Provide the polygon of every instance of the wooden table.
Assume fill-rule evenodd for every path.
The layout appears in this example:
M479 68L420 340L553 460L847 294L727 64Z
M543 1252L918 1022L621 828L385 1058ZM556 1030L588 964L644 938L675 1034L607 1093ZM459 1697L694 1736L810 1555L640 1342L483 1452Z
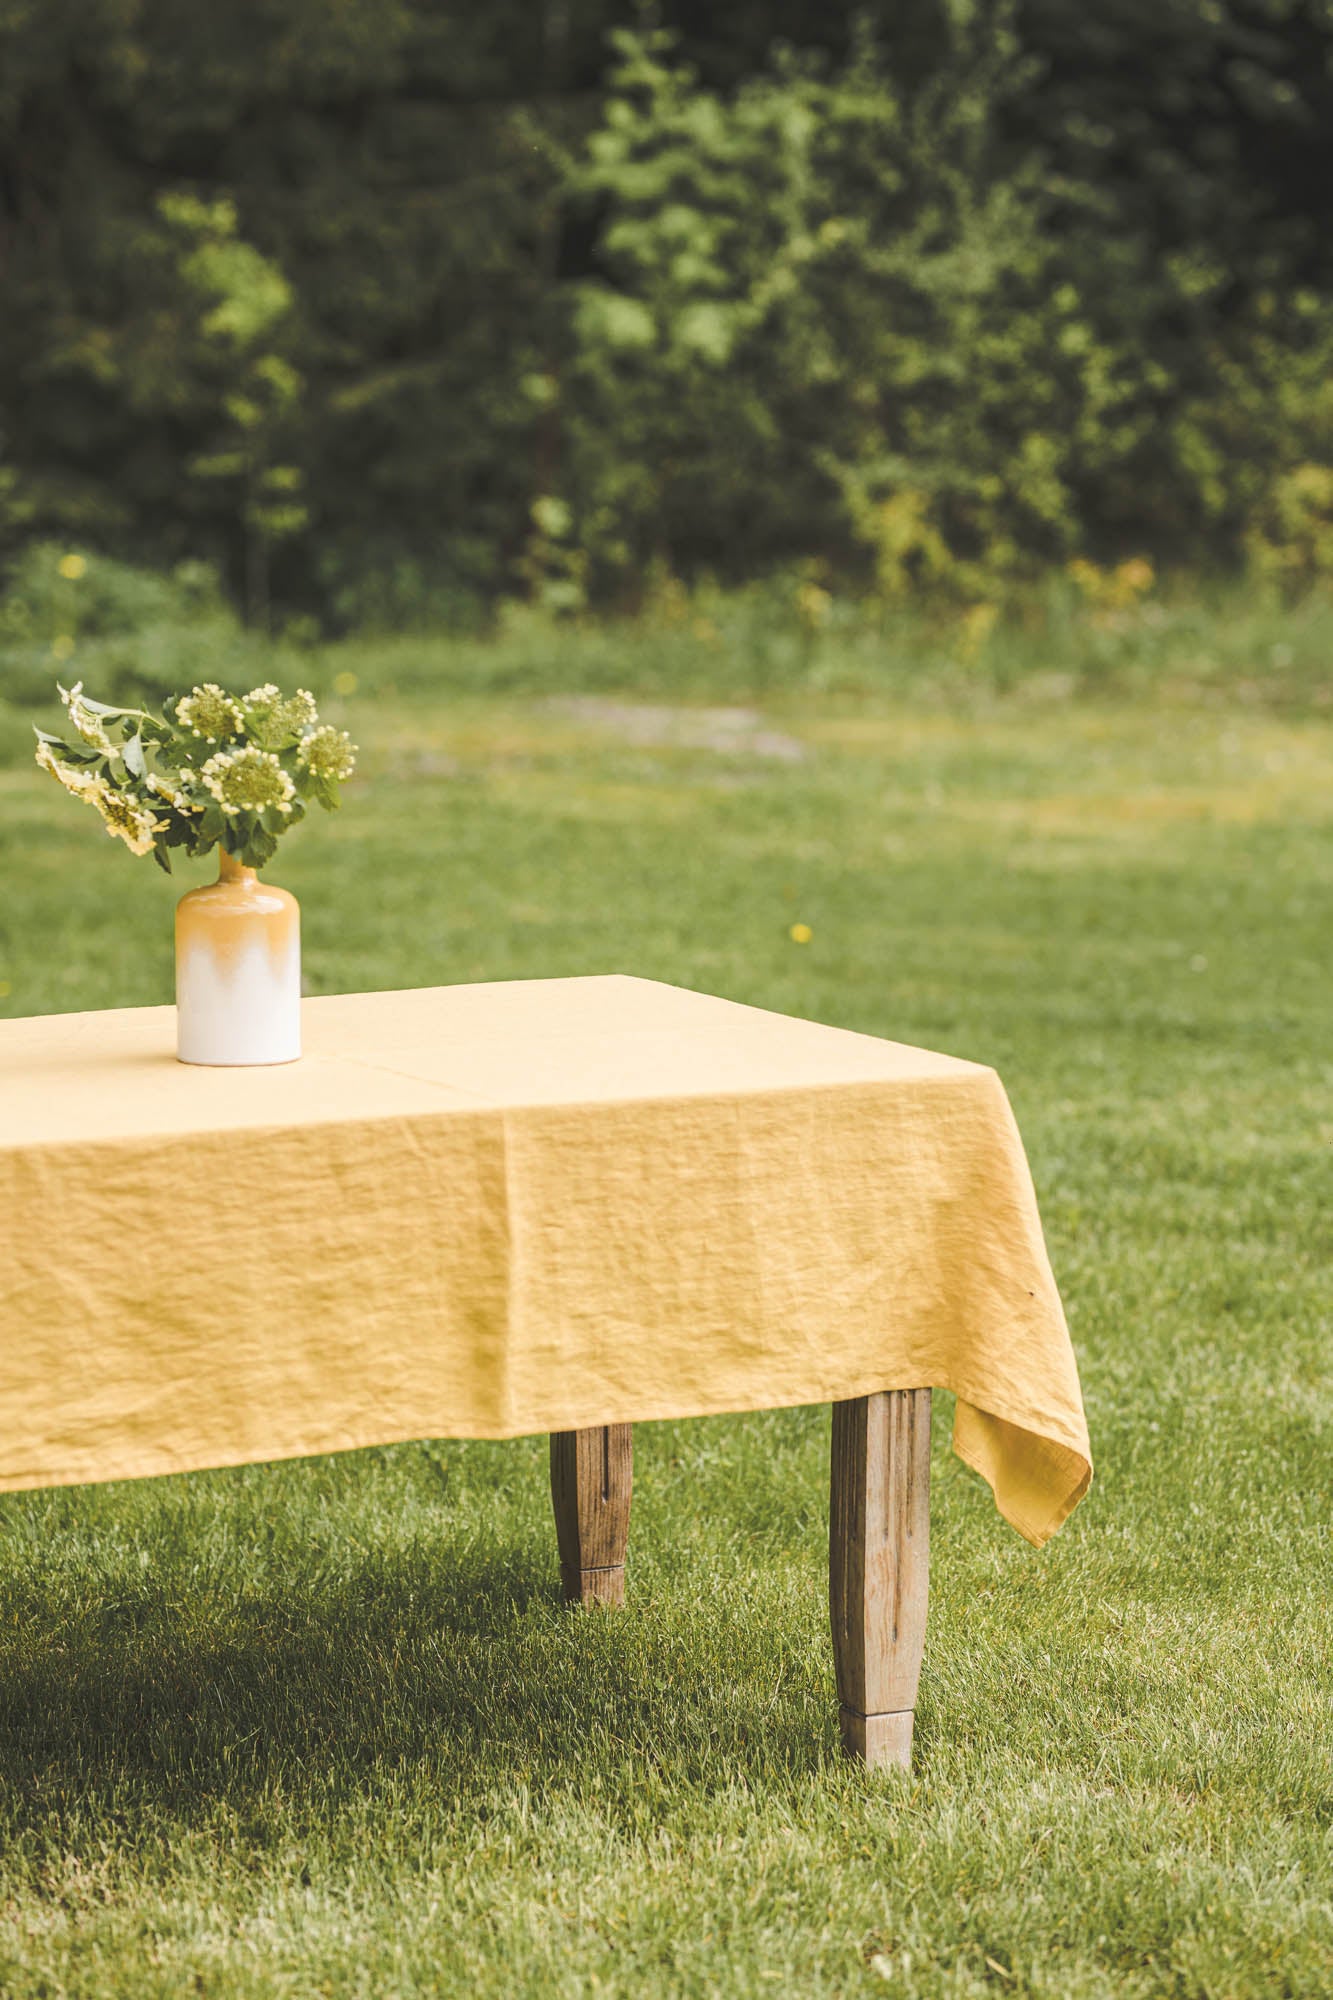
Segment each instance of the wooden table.
M305 1456L422 1436L496 1438L547 1433L563 1591L578 1605L623 1602L635 1423L831 1401L830 1602L843 1743L872 1766L908 1763L927 1612L931 1385L956 1392L954 1447L991 1485L1002 1513L1036 1544L1055 1530L1088 1485L1090 1464L1077 1375L1017 1129L1000 1081L987 1067L644 980L610 976L337 996L304 1002L302 1061L268 1069L204 1069L174 1061L174 1009L152 1008L0 1022L0 1322L21 1332L0 1346L0 1491Z
M926 1627L929 1559L930 1388L878 1393L833 1405L830 1490L829 1597L841 1734L846 1752L872 1766L909 1766ZM552 1434L550 1446L551 1484L564 1595L569 1603L611 1607L623 1605L632 1484L633 1426L617 1424Z

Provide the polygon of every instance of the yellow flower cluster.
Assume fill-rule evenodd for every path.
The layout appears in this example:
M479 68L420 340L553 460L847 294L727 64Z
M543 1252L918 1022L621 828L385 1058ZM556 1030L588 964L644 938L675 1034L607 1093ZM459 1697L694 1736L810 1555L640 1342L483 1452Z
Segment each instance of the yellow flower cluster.
M832 594L813 580L801 583L796 595L797 608L804 623L812 629L817 628L827 623L833 608Z
M1099 610L1112 611L1129 609L1152 588L1156 580L1155 568L1148 558L1140 556L1128 559L1111 568L1104 569L1084 558L1075 558L1066 565L1066 572L1090 605Z
M982 602L972 606L963 614L960 649L963 659L969 662L976 660L984 650L999 619L1000 607L992 602Z

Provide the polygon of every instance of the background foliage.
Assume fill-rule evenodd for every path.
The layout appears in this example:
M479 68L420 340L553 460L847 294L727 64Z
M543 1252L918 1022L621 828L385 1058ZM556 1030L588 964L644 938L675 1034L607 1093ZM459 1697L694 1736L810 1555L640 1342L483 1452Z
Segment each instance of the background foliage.
M53 537L154 564L213 560L253 620L277 606L337 623L465 622L497 595L528 595L558 611L605 599L633 604L665 574L741 580L802 559L819 586L843 577L890 600L923 588L966 601L1003 600L1054 559L1247 561L1284 591L1333 568L1333 237L1333 9L1327 0L1111 0L1090 13L1045 0L915 0L896 6L667 0L648 18L610 0L463 7L458 0L242 0L221 10L159 0L0 0L0 553Z

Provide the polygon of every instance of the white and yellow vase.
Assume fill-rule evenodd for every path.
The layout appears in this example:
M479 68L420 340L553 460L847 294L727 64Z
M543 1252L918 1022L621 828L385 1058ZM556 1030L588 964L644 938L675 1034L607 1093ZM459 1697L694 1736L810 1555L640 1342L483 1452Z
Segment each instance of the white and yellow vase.
M215 1066L269 1065L294 1061L301 1055L299 905L287 891L258 882L255 871L219 848L220 873L217 882L188 892L178 903L176 917L177 1056L184 1063Z

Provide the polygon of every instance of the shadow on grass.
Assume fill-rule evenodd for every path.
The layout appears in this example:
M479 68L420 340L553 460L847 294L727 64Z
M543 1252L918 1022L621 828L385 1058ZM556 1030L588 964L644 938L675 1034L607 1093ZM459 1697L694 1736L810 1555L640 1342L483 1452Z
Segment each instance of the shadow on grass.
M274 1572L246 1590L225 1593L145 1578L95 1596L65 1577L44 1594L35 1578L9 1590L5 1622L17 1638L0 1651L0 1784L12 1833L73 1810L157 1809L178 1820L278 1793L289 1807L328 1805L332 1794L425 1787L456 1803L519 1782L538 1792L578 1790L593 1781L611 1815L648 1781L718 1787L806 1775L834 1756L831 1695L765 1622L727 1604L639 1603L615 1613L564 1607L550 1565L528 1556L435 1549L370 1553L355 1570Z

